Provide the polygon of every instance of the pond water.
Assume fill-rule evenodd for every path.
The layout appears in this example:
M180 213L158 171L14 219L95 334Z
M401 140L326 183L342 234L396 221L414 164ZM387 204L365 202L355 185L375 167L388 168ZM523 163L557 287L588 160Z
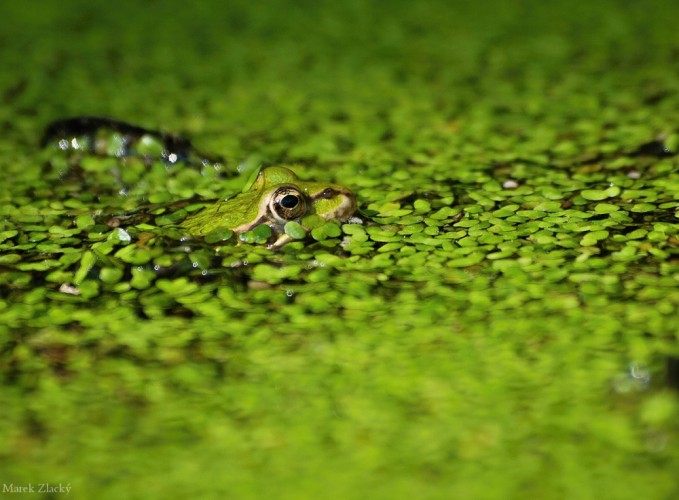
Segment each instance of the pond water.
M601 0L576 8L568 2L423 3L399 2L288 3L281 0L262 10L245 2L164 3L145 7L124 0L114 9L83 1L49 2L38 12L16 3L1 8L11 20L0 35L0 56L9 69L0 74L0 369L0 469L6 486L70 485L73 498L262 497L399 498L670 498L677 494L679 400L676 371L679 294L679 129L677 125L677 4L657 0L655 7ZM305 238L271 249L265 236L244 241L228 230L193 236L181 224L189 215L243 190L260 166L290 167L300 179L344 186L357 195L357 219L321 224ZM108 116L139 126L124 133L152 136L136 158L109 134L105 149L82 149L82 131L53 127L41 148L45 126L73 116Z

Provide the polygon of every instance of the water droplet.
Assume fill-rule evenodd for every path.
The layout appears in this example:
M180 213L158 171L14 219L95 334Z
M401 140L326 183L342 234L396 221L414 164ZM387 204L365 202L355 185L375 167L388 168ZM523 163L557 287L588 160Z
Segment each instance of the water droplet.
M131 242L131 236L127 231L122 228L118 228L117 230L117 234L118 238L121 242Z

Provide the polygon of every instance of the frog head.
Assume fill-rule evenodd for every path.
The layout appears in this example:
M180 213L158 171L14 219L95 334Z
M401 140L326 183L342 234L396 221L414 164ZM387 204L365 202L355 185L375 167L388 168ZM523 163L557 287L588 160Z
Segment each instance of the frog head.
M187 218L182 224L192 234L202 236L218 228L228 228L238 235L264 224L271 228L275 241L271 246L277 247L289 241L291 237L285 232L285 225L293 220L304 227L303 219L310 215L315 215L327 221L345 221L356 211L356 199L352 192L340 185L328 183L301 181L288 167L272 166L260 170L254 182L241 193L227 200L218 202Z

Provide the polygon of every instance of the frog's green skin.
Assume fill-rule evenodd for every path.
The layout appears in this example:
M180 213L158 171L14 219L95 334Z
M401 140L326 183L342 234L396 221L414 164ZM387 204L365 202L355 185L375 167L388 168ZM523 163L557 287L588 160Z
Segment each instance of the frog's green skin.
M271 246L276 247L283 245L291 239L284 231L284 225L290 221L301 223L304 217L314 214L328 221L332 220L345 221L352 216L356 209L356 202L354 194L343 186L328 183L302 181L288 168L275 166L262 169L253 184L243 192L232 198L218 202L185 219L182 224L191 234L198 236L204 235L218 228L228 228L238 235L261 224L270 225L276 240Z

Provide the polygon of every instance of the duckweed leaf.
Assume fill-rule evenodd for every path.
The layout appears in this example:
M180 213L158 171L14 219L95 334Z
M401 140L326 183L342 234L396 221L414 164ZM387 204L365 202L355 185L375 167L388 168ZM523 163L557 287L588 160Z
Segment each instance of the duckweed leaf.
M211 244L229 240L233 235L233 231L227 228L218 228L208 233L205 237L205 242Z
M80 265L74 276L74 284L78 285L84 281L90 271L94 266L96 262L96 257L94 253L90 251L85 251L80 260Z
M285 224L284 229L285 233L294 239L300 240L306 238L307 232L302 225L294 221L290 221Z

